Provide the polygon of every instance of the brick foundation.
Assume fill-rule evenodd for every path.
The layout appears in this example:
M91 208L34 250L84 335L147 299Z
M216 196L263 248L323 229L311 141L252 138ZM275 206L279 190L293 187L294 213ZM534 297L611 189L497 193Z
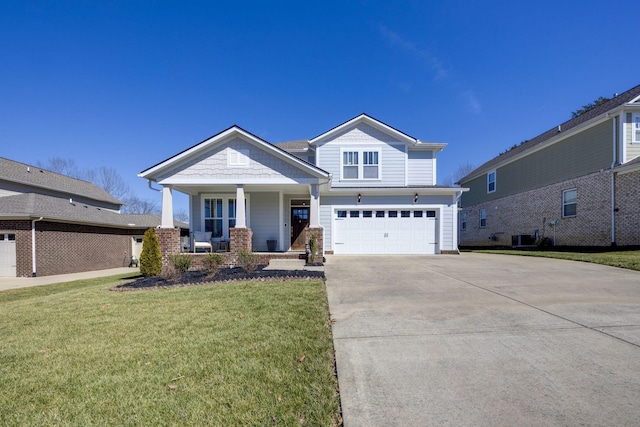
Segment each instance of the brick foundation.
M176 228L155 228L154 231L158 238L160 249L162 256L162 264L163 268L169 266L169 257L172 255L176 255L180 253L180 229Z
M324 229L320 227L311 228L307 227L304 231L305 241L305 245L308 245L311 235L315 233L318 245L318 249L317 258L321 258L315 262L321 261L324 254L323 239L324 233L323 235Z
M242 250L249 252L253 251L252 250L252 230L249 228L230 228L230 252L235 254Z

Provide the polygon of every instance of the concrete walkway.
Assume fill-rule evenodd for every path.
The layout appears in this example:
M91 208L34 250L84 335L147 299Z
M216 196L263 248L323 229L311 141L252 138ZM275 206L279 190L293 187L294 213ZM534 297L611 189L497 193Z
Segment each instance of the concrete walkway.
M139 269L126 267L122 268L118 268L85 272L57 275L27 278L21 277L0 277L0 291L4 290L45 285L50 284L67 282L86 279L111 276L130 273L133 275L139 273Z
M345 426L538 426L542 425L621 426L640 426L640 273L592 264L540 258L478 254L463 254L459 256L370 256L362 257L330 256L326 265L327 286L333 329L337 366Z

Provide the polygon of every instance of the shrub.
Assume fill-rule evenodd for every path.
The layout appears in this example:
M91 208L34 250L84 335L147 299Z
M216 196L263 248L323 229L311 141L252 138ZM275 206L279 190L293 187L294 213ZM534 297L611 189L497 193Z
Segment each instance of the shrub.
M169 258L172 264L177 271L181 273L186 273L189 269L191 265L192 259L190 255L184 254L180 254L176 255L173 255Z
M257 268L258 262L258 257L254 253L244 250L240 250L237 255L237 259L238 265L242 268L247 272L253 272Z
M140 257L140 272L146 277L159 276L162 271L162 257L157 236L152 228L150 228L144 233L143 248Z
M553 246L553 242L551 238L547 237L542 237L544 238L539 238L535 243L537 247L542 249L547 248L549 248Z
M314 263L318 248L317 238L315 234L316 233L312 233L309 240L309 251L310 249L308 262L310 263Z
M204 269L210 273L215 273L222 264L224 260L223 256L217 253L207 253L202 259L202 264Z

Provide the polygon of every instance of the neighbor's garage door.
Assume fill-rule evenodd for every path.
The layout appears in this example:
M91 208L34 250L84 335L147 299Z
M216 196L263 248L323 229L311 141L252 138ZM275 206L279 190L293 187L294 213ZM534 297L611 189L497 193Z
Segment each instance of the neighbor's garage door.
M337 210L334 214L335 223L334 238L334 253L339 254L433 254L437 252L438 220L436 210L386 210Z
M0 234L0 277L16 277L16 249L15 234L8 234Z

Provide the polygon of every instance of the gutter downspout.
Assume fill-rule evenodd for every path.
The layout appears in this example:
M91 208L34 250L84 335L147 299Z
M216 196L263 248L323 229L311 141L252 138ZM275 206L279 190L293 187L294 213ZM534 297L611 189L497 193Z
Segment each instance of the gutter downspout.
M613 117L613 145L613 152L611 168L611 234L611 246L616 246L616 232L615 209L615 173L613 169L617 162L617 147L618 143L617 130L617 124L620 116Z
M37 221L41 221L44 217L39 217L39 219L36 219L32 220L32 272L32 276L36 278L36 228L35 224Z

